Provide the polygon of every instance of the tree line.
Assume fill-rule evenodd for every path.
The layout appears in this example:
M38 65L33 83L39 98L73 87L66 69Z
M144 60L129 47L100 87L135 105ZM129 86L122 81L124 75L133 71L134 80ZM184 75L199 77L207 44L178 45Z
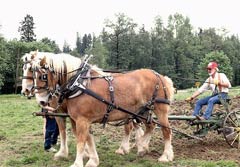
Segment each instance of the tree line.
M198 28L196 31L191 24L189 18L177 13L168 17L167 23L165 26L160 15L155 18L154 25L150 30L146 30L144 25L138 26L133 19L122 13L117 13L114 20L105 20L102 32L97 36L94 34L85 34L82 36L76 31L76 46L71 49L66 40L61 51L56 42L46 37L38 41L34 32L34 22L32 16L27 15L20 24L19 31L21 36L20 40L15 39L8 41L0 35L0 93L13 93L18 91L18 84L19 78L22 74L22 65L20 61L21 56L33 50L35 50L58 53L61 52L69 53L74 56L81 57L85 54L94 54L91 63L96 64L101 68L123 70L132 70L142 68L149 68L155 70L161 74L169 76L174 81L175 87L182 89L194 86L195 81L203 82L207 75L205 67L209 61L218 61L220 71L225 72L231 80L232 85L240 85L240 76L239 72L240 64L240 41L237 35L229 34L226 29L206 28Z

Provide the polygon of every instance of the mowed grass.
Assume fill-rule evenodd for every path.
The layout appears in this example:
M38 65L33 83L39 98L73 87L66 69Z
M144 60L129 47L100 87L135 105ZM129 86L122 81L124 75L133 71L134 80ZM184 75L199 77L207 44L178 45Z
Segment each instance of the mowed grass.
M35 99L28 100L24 97L17 95L0 95L0 167L66 167L72 165L75 159L76 148L75 147L75 139L70 131L70 125L68 122L68 131L69 135L68 139L69 151L69 155L68 159L59 160L57 161L53 160L54 153L45 152L43 148L43 135L42 131L43 127L43 118L33 116L31 112L40 111L40 109L36 103ZM121 138L116 139L114 133L119 133L122 131L122 127L120 128L116 128L116 131L112 133L107 131L95 132L96 145L100 160L100 167L171 167L169 166L186 167L213 167L218 166L236 167L239 165L232 161L204 161L192 159L189 156L189 159L183 159L179 158L174 160L173 162L165 163L161 163L156 160L162 154L163 146L158 146L155 148L151 148L151 150L155 149L158 153L158 155L154 157L149 155L142 157L137 156L135 147L128 155L123 155L123 156L115 154L115 151L120 144ZM191 94L193 90L181 91L175 96L178 100L182 100ZM238 92L234 92L239 94L239 88ZM101 125L97 126L101 128Z

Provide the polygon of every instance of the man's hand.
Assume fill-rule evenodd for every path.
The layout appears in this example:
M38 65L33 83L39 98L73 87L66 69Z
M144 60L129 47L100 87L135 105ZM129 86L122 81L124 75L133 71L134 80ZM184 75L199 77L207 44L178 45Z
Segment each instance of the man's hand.
M219 80L218 79L214 79L214 81L213 81L215 85L219 85Z
M194 99L191 97L189 97L185 99L185 101L190 102Z

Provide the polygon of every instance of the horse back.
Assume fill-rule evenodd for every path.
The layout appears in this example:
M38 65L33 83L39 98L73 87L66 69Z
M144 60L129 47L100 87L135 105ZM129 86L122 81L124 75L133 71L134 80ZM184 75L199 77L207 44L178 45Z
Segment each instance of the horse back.
M168 91L164 91L164 87L166 87L167 83L166 79L162 76L153 72L152 70L144 69L132 71L125 74L121 74L113 75L113 79L112 83L114 90L114 104L123 108L127 110L135 112L144 105L152 98L155 91L157 97L161 98L165 98L169 96ZM105 114L107 109L107 105L96 99L95 98L85 94L84 94L76 98L72 99L71 105L78 105L72 108L82 110L80 114L87 115L94 115L93 118L98 114L97 119L101 120L103 115ZM96 79L92 80L90 86L87 88L95 92L98 96L110 102L112 101L109 89L109 84L105 79L101 78L102 79ZM119 118L124 117L126 114L115 110L110 113L117 113L121 115ZM155 87L159 87L157 91Z

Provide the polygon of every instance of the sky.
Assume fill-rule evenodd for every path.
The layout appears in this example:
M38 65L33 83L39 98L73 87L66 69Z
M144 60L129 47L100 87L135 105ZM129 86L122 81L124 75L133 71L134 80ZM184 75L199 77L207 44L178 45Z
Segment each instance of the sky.
M189 18L191 24L196 30L200 27L205 29L212 27L219 29L224 28L228 30L230 35L232 34L240 36L240 25L239 21L240 9L240 0L66 0L0 0L0 34L8 40L16 38L19 39L20 35L18 28L26 15L29 14L33 17L35 25L34 31L38 40L47 37L55 41L61 49L65 40L71 48L75 47L77 32L82 36L85 34L92 34L99 35L104 26L104 21L107 19L114 20L116 14L123 13L140 26L144 24L148 31L154 24L154 20L156 16L161 16L166 27L168 16L177 13Z

